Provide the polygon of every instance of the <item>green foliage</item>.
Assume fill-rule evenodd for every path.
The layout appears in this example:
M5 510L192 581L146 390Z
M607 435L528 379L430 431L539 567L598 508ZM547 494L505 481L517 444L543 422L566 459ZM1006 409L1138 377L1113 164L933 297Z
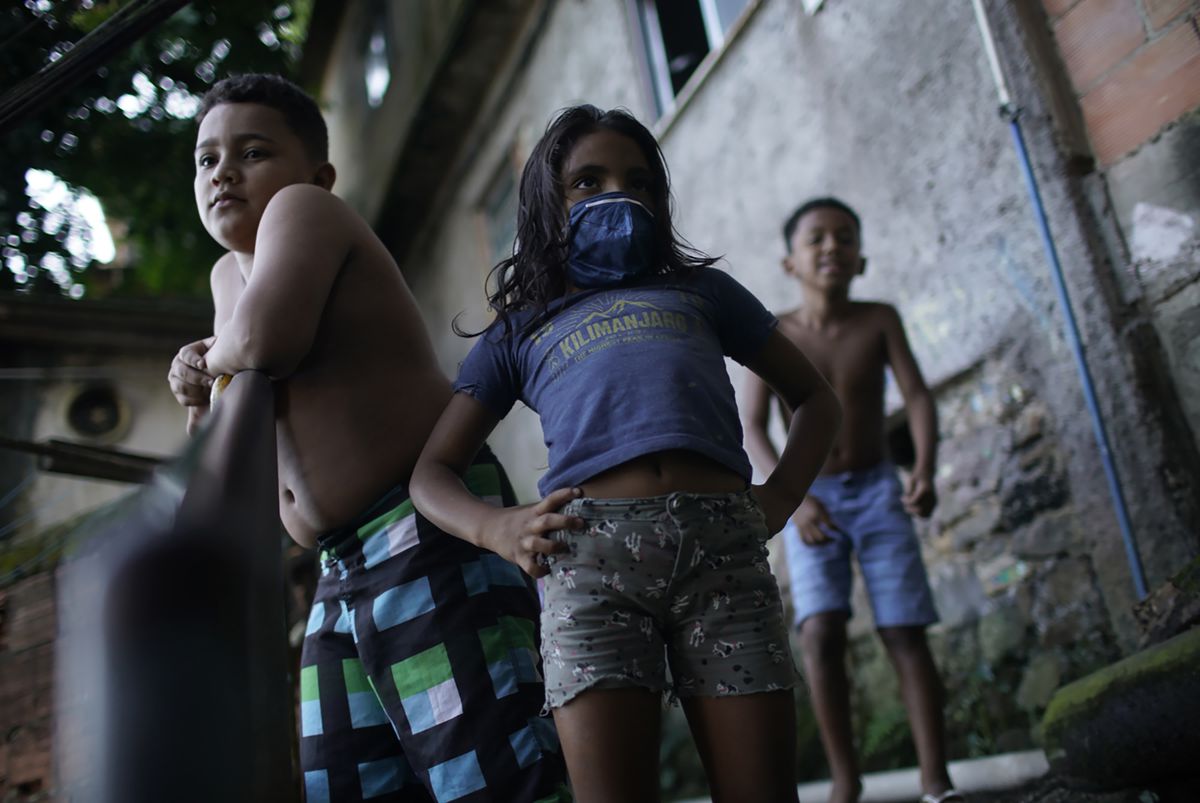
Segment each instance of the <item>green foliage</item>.
M195 0L124 52L115 53L104 67L5 134L0 171L0 290L61 293L79 284L90 296L125 295L186 296L207 294L207 271L221 252L198 223L191 184L194 125L191 119L198 97L225 74L256 71L294 76L313 0L281 0L271 3L235 3ZM7 88L35 74L125 4L120 2L28 0L0 12L0 73ZM68 198L77 199L85 189L100 199L117 242L119 270L99 270L80 247L86 227L70 202L56 209L43 209L26 196L26 170L48 170L66 182Z
M1001 737L1005 732L1029 733L1035 724L1028 713L1021 710L1015 703L1016 689L1019 684L1019 668L1015 662L1006 661L1004 665L993 667L982 665L968 676L959 679L949 698L949 705L946 713L949 749L954 757L975 758L1003 752L999 746Z
M902 704L897 701L872 711L866 719L861 738L860 759L865 771L879 771L902 768L915 764L916 756L912 744L907 714Z
M691 799L706 797L710 792L706 780L703 765L682 708L675 704L664 711L662 730L663 735L660 747L660 791L664 801ZM820 740L819 730L810 704L807 688L798 684L793 693L793 703L795 707L797 734L797 750L796 777L800 783L829 776L828 766Z
M1197 557L1184 567L1184 569L1171 578L1171 581L1178 589L1186 594L1193 594L1200 593L1200 557Z
M797 735L797 750L796 779L801 783L821 778L827 778L830 774L828 764L820 738L819 727L811 705L809 689L801 683L794 691L794 702L796 713Z
M708 789L701 760L682 709L678 704L666 708L663 719L663 736L660 746L660 788L664 800L676 800L707 796Z

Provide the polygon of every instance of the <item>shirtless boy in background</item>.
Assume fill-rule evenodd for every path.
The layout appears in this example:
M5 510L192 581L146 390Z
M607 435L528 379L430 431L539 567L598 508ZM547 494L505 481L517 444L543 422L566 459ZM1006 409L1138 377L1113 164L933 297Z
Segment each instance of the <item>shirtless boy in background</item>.
M935 404L909 346L898 312L888 304L850 300L850 283L865 270L859 217L845 203L833 198L817 198L800 206L783 227L788 252L783 262L786 273L800 282L803 306L780 316L780 330L804 352L831 384L844 409L843 425L822 471L784 532L795 615L814 710L833 779L830 803L857 801L862 789L851 727L849 684L845 666L851 583L850 554L856 552L873 608L876 627L898 676L919 760L924 803L959 803L961 796L952 789L946 766L941 680L928 647L924 628L938 620L910 516L928 517L936 503L934 479L938 435ZM905 488L887 456L885 425L885 367L890 367L904 399L917 459ZM747 450L762 472L771 472L778 458L767 431L773 395L767 385L752 374L746 387L745 424Z
M199 112L194 189L201 223L228 252L213 266L214 336L182 347L171 367L169 381L193 431L205 414L213 378L251 369L274 379L281 521L301 545L321 547L322 574L308 624L301 662L301 756L308 801L417 798L451 799L478 792L503 800L556 799L565 775L551 724L537 716L544 698L536 661L537 598L530 579L498 557L440 531L412 509L406 485L419 453L451 394L412 296L394 260L364 220L330 192L336 173L327 160L327 132L317 105L298 87L275 75L242 75L221 80L204 98ZM504 470L484 446L466 480L473 493L497 504L515 504Z

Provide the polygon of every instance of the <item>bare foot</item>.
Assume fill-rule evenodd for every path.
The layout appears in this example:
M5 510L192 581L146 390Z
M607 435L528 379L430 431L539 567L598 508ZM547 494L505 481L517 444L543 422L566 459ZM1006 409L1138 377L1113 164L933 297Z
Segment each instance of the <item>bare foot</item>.
M948 785L941 788L937 791L928 791L920 798L920 803L965 803L966 798Z
M828 803L858 803L862 790L862 784L860 779L856 778L846 781L834 780L829 796Z
M921 801L933 801L933 803L961 803L966 799L953 789L953 785L948 775L943 773L941 776L922 780L923 793Z

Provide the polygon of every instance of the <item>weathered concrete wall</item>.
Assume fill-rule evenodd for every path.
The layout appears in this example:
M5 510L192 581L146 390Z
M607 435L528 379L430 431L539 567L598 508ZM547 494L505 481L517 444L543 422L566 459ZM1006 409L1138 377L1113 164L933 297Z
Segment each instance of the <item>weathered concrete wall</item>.
M116 439L105 439L102 445L155 456L171 456L185 441L186 414L174 399L165 379L170 356L140 357L110 357L104 368L113 376L112 385L126 408L127 424L114 433ZM21 533L33 534L99 506L129 492L132 488L127 484L40 472L24 497L32 517L21 525ZM39 385L37 412L30 439L39 442L53 438L85 442L90 442L71 428L66 419L66 408L73 396L87 382L57 381Z
M996 102L969 4L917 0L900 4L834 0L812 18L788 0L763 0L687 104L658 131L673 172L678 229L700 248L727 256L727 269L779 312L794 307L800 294L778 267L784 250L778 227L794 205L814 194L835 193L860 209L870 265L855 294L894 302L907 322L914 351L937 391L942 431L939 510L921 530L944 623L933 631L948 680L954 756L1027 747L1052 688L1111 660L1135 644L1132 585L1079 384L1007 128L995 115ZM1168 377L1147 367L1141 345L1158 346L1149 318L1127 304L1085 184L1065 173L1020 22L1006 4L989 3L1025 118L1026 131L1153 586L1198 551L1193 477L1168 446L1180 433L1169 413L1158 408L1153 381L1175 394ZM403 268L420 300L445 369L452 372L471 344L450 334L449 321L463 309L467 326L486 323L482 286L489 264L480 205L497 171L517 168L555 109L578 101L627 107L647 120L650 97L636 70L638 35L619 0L554 2L526 53L513 53L437 198L432 226ZM877 766L904 759L894 686L870 631L869 607L857 599L854 656L860 726ZM492 439L527 501L546 460L535 416L525 410L511 416ZM1180 365L1194 359L1192 340L1163 336L1168 356ZM1170 299L1185 319L1188 290ZM1153 320L1165 334L1166 309Z
M365 83L367 46L374 22L370 14L371 3L348 3L334 47L339 57L330 62L321 90L330 136L330 159L340 172L335 190L368 219L374 219L388 187L378 177L390 175L399 150L398 139L407 131L451 39L465 0L407 0L401 13L399 4L387 3L391 11L384 15L391 61L390 85L379 107L370 108Z
M1050 61L1062 64L1060 69L1043 69L1043 82L1052 85L1057 77L1063 103L1053 109L1063 149L1100 169L1084 181L1092 212L1100 224L1123 302L1143 314L1137 339L1149 344L1149 355L1139 355L1143 375L1169 375L1175 388L1159 390L1166 418L1178 418L1173 427L1185 438L1187 429L1200 440L1200 321L1195 284L1200 277L1200 103L1200 3L1196 0L1042 0L1045 16L1030 15L1032 27L1042 27L1050 46Z
M662 140L674 174L680 229L703 249L727 255L730 271L779 311L795 307L800 288L782 274L782 221L797 204L814 194L838 194L859 210L863 220L868 269L855 291L861 297L887 299L901 307L915 352L930 380L936 382L977 363L1012 323L1028 326L1043 305L1040 252L1005 129L996 121L994 99L969 8L930 3L891 5L836 2L814 17L806 16L797 3L767 2Z
M1042 27L1005 4L992 4L1017 97L1025 108L1023 121L1059 247L1066 253L1065 266L1085 344L1152 589L1196 553L1200 527L1196 520L1197 466L1193 421L1189 425L1179 360L1174 365L1152 293L1144 293L1143 271L1130 256L1132 210L1141 201L1178 207L1180 198L1195 194L1185 143L1170 134L1187 126L1179 116L1200 102L1195 76L1200 62L1200 38L1195 37L1196 2L1135 0L1047 2ZM1031 66L1019 46L1049 30L1082 113L1087 150L1103 170L1080 180L1072 177L1050 129L1053 111L1040 92L1053 77L1049 65ZM1113 540L1093 538L1097 571L1124 646L1130 646L1129 607L1111 570L1120 560ZM1187 250L1167 227L1143 227L1141 244L1155 251L1176 251L1172 269L1156 271L1168 275L1195 274L1195 260L1187 267ZM1101 494L1087 499L1088 485L1075 484L1080 508L1091 510L1108 502ZM1095 37L1096 32L1129 28L1127 45L1112 51L1113 38ZM1071 464L1098 471L1098 465L1083 454ZM1072 252L1092 263L1072 263ZM1130 171L1124 163L1132 158L1140 163Z
M1160 136L1104 171L1102 178L1125 248L1114 248L1121 263L1131 299L1149 310L1185 415L1196 442L1200 446L1200 111L1194 111L1174 124Z

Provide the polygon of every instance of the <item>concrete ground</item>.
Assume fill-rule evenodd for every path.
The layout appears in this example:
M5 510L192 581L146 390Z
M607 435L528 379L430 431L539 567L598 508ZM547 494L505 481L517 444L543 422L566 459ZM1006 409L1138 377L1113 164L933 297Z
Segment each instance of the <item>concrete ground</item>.
M950 765L951 777L970 803L1197 803L1200 799L1200 778L1154 788L1140 787L1121 790L1099 790L1093 785L1051 774L1045 756L1039 751L1027 751L954 762ZM866 774L861 803L916 803L920 795L917 769ZM800 803L825 803L829 793L829 782L803 783L798 789ZM710 803L705 797L680 803Z
M1016 789L1000 792L972 794L968 799L969 803L1195 803L1200 800L1200 780L1153 789L1135 788L1116 791L1098 791L1071 780L1049 775Z
M1031 782L1049 772L1049 764L1040 749L951 762L949 766L950 775L959 790L971 794L983 792L1003 793ZM864 776L861 803L910 803L917 800L921 794L917 768L899 770L871 773ZM831 785L827 781L801 784L798 791L801 803L823 803L828 797Z

